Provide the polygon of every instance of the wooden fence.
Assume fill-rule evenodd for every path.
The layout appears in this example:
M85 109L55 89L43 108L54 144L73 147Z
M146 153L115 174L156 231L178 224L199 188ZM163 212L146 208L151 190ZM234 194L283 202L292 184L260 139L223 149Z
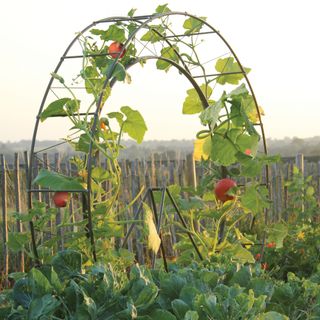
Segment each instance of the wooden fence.
M155 154L151 159L145 160L121 160L120 163L125 187L122 194L122 199L125 203L129 203L136 195L143 185L147 187L177 184L181 186L196 186L204 173L204 169L199 164L194 162L192 155L172 158L165 154L159 155ZM22 154L15 153L13 163L6 163L4 155L0 155L0 198L2 210L0 232L2 239L2 244L0 248L0 274L6 276L9 272L18 271L23 271L25 267L24 255L15 256L15 263L9 261L10 257L7 245L9 231L13 231L22 232L22 226L20 222L13 221L10 217L10 212L27 212L26 195L26 177L28 169L28 156L26 151ZM320 198L320 157L307 158L300 154L295 157L289 158L284 158L281 163L274 164L270 168L270 183L273 202L271 210L272 220L277 220L283 218L283 213L288 205L288 193L287 188L284 182L292 179L294 166L297 166L305 176L312 176L312 181L315 191L316 197ZM64 157L58 153L49 159L48 154L43 153L36 164L37 167L54 168L62 173L73 174L74 169ZM50 201L48 193L37 193L38 200L42 200L50 205ZM265 173L262 173L261 180L265 180ZM74 204L71 201L70 209L72 212Z

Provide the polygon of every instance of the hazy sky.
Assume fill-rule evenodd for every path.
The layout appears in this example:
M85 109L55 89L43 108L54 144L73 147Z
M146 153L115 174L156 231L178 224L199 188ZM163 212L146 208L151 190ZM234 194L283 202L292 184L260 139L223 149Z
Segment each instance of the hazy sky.
M53 1L37 0L12 0L2 2L0 14L1 52L0 108L1 112L0 141L16 141L22 139L31 139L36 115L49 78L65 49L76 33L95 20L118 15L125 15L133 7L138 9L137 14L151 14L158 5L167 2L171 10L187 12L207 17L207 21L221 33L231 45L243 65L252 68L249 76L259 104L264 108L266 115L263 120L267 137L280 138L287 136L309 137L319 135L320 107L319 81L320 69L320 38L319 0L296 1L292 0L192 0L169 0L165 1L151 0L124 0L120 1L94 0L89 1L77 0L57 0ZM163 75L146 74L143 82L134 84L142 90L134 90L130 106L138 109L145 115L149 129L148 139L189 139L194 137L198 121L197 117L181 116L181 105L174 107L170 104L178 94L182 102L185 93L165 85L166 79ZM40 139L56 139L64 136L57 126L42 129ZM155 102L145 106L148 95L152 95ZM162 101L162 106L156 103L161 96L165 96ZM150 90L146 84L151 84ZM172 75L167 78L172 80Z

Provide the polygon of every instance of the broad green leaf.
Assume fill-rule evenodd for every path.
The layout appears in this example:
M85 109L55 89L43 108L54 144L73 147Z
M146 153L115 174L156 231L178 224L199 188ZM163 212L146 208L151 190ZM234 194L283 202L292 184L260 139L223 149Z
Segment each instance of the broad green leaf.
M237 162L237 160L236 156L237 150L235 146L229 138L216 134L215 133L212 139L211 152L211 160L218 163L220 165L228 166Z
M29 233L25 232L14 232L10 231L8 235L8 245L9 249L13 252L16 252L23 251L26 244L27 245L30 241L30 237Z
M204 110L204 107L195 88L194 88L187 90L187 96L183 104L183 108L182 113L185 114L195 114L200 112ZM207 99L209 99L213 91L211 87L207 86L203 83L200 87L201 91L203 92Z
M183 24L183 28L186 29L185 34L187 34L196 33L200 31L204 23L196 18L191 17L187 19L186 19ZM205 20L206 20L206 17L200 17L200 19Z
M107 30L91 29L90 32L95 35L99 35L102 40L107 41L116 41L121 43L126 41L125 33L124 29L121 28L115 24L112 25L111 24Z
M248 177L255 177L261 174L262 168L264 164L259 158L252 158L251 156L247 155L242 152L237 153L237 158L241 164L241 175Z
M15 303L27 309L29 306L32 300L32 289L31 282L29 278L23 278L16 281L13 288L13 298Z
M270 280L265 279L261 278L255 278L251 279L249 286L254 291L256 296L266 296L269 300L272 296L274 291L274 285L272 281Z
M91 175L93 179L100 183L109 179L110 177L110 172L101 167L94 167L92 170Z
M111 76L116 78L119 81L124 81L126 78L126 71L124 67L119 61L115 64L115 61L113 60L109 60L108 59L106 68L103 71L103 72L106 76L110 78Z
M39 270L35 268L32 268L28 275L29 275L31 282L32 288L32 292L34 297L41 297L47 294L51 294L53 292L53 288L46 276Z
M108 113L107 116L111 119L116 119L120 127L121 127L124 121L124 115L122 113L118 112L110 112L112 113Z
M215 127L216 123L218 120L221 109L224 108L225 104L224 98L222 96L217 102L203 110L199 116L201 121L202 125L209 125L212 129Z
M80 253L76 251L69 249L68 250L64 250L59 252L58 253L52 260L52 265L55 271L58 275L61 280L67 279L80 273L81 273L82 262L82 258Z
M179 48L175 45L171 47L166 47L161 50L161 57L172 60L176 62L180 61L175 51L179 52ZM164 61L160 59L158 59L156 63L157 69L162 70L168 71L169 69L172 65L170 62Z
M236 140L236 143L241 151L244 153L245 153L245 151L249 149L251 151L251 155L253 156L256 155L258 148L258 144L260 137L257 135L252 135L242 134L238 136Z
M268 191L266 187L258 187L253 185L251 186L247 186L245 191L240 200L243 207L246 211L256 214L263 211L263 209L267 208L269 207L269 203L267 199L268 193Z
M56 172L50 171L45 169L41 169L39 173L35 179L33 180L33 184L38 184L43 187L52 189L53 190L82 190L84 189L80 182L74 178L63 175Z
M270 226L268 226L268 236L267 238L269 243L273 242L276 243L276 248L282 248L283 246L283 241L288 234L288 228L285 224L279 223L278 223Z
M155 284L150 282L150 283L141 290L138 296L134 301L134 304L137 309L141 310L145 310L154 303L157 297L159 291L156 285Z
M147 41L153 43L154 43L162 39L165 35L165 28L161 25L151 25L150 28L151 29L147 31L147 33L142 36L140 40L143 41Z
M63 286L57 274L51 265L43 265L39 267L39 269L45 276L49 281L51 285L54 289L56 291L59 293L61 293L63 288Z
M234 273L231 278L229 283L227 284L232 285L237 284L241 286L242 287L247 287L250 281L251 277L251 270L247 267L249 266L242 266L240 270Z
M216 63L215 67L217 71L221 73L221 74L217 79L217 83L223 85L227 83L232 84L238 84L241 79L243 79L244 76L240 67L238 63L234 61L234 57L229 57L227 58L219 59ZM244 71L247 73L249 73L251 69L243 67ZM224 75L224 73L236 73L234 74L230 74Z
M251 95L241 96L241 107L245 112L247 116L252 123L257 123L259 120L258 116L257 111L253 97Z
M156 310L152 311L150 315L151 319L164 320L177 320L177 319L173 314L166 310L160 309L154 309Z
M269 312L262 314L259 315L254 318L257 320L289 320L289 317L286 316L274 311L269 311Z
M199 289L195 287L191 284L188 284L184 286L181 291L180 294L179 298L186 303L189 307L189 308L193 306L194 301L197 296L197 295L201 293Z
M214 316L216 309L217 311L217 297L213 294L208 292L197 296L195 303L195 308L200 314L200 316L204 312L208 315ZM212 288L213 288L217 285L215 284Z
M182 275L176 274L172 273L174 274L169 274L164 277L164 278L160 279L160 294L165 296L169 298L170 302L175 299L178 298L182 289L186 284L186 280Z
M183 319L185 315L190 308L187 303L180 299L176 299L171 302L171 305L174 313L178 319Z
M199 315L198 315L197 311L194 311L191 310L187 311L184 317L184 320L197 320L199 319Z
M29 320L50 319L52 314L59 308L61 303L53 296L54 295L49 294L44 295L44 296L33 299L28 310L28 318Z
M126 118L122 125L122 128L123 132L128 133L128 135L139 143L141 143L145 134L146 130L147 132L147 127L143 118L139 111L131 109L129 106L124 106L120 109L123 114L125 114Z
M230 247L223 249L223 252L231 256L231 259L236 262L244 264L247 263L254 263L255 261L254 257L253 256L250 251L244 248L243 247L243 246L239 244L235 244Z
M249 92L248 91L245 84L243 82L242 84L230 92L227 96L227 98L232 98L230 99L238 98L240 96L247 96Z
M80 135L78 142L74 143L73 144L76 151L84 152L85 153L89 153L91 140L89 136L85 133Z
M160 5L157 7L155 12L161 14L170 12L172 11L168 8L168 4L167 3L163 5Z
M63 116L67 114L64 108L67 102L71 100L70 98L61 98L49 104L45 110L40 114L40 119L42 122L49 117L54 116Z
M81 73L82 78L85 80L85 86L87 93L92 94L96 95L94 96L99 96L103 87L103 86L105 79L98 71L96 67L90 66L86 66ZM104 60L104 69L106 64L108 60Z

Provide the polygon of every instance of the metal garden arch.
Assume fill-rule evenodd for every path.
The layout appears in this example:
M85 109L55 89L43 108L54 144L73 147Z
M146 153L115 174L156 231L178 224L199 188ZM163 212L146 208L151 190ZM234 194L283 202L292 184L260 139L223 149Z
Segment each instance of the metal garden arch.
M123 25L127 26L131 24L135 26L129 33L117 58L114 59L110 68L108 69L100 96L96 104L95 111L89 114L92 118L91 135L93 136L97 128L103 102L103 93L108 85L111 87L116 84L117 79L115 78L114 73L121 53L126 51L132 42L136 41L141 44L139 36L141 32L152 31L157 38L157 43L161 44L160 51L165 45L171 48L175 54L176 59L171 59L160 54L152 41L147 41L143 48L125 67L125 70L140 62L145 62L149 60L162 61L177 69L191 84L196 91L202 104L203 108L207 108L210 104L206 96L201 89L199 81L204 78L209 79L214 83L218 77L236 74L242 75L244 82L248 85L249 91L253 98L259 121L255 125L260 128L261 135L263 142L264 153L267 153L266 143L264 130L260 112L255 95L245 70L234 51L222 35L203 18L200 18L185 12L170 12L172 11L158 14L139 16L111 17L93 22L76 35L64 52L52 74L57 74L61 66L71 60L97 56L100 54L74 55L69 55L70 51L81 37L98 25L108 25L115 24L119 26ZM206 73L199 75L193 75L194 66L180 53L176 46L182 39L191 38L195 39L199 42L204 37L209 37L220 43L227 51L226 55L234 59L239 66L239 70L234 72ZM40 189L35 186L33 182L35 175L34 165L37 155L36 144L41 115L47 103L49 93L55 90L53 84L55 80L55 76L51 76L40 105L34 128L29 163L29 169L27 182L28 204L30 210L32 206L33 193L44 192L53 192L57 190L45 189ZM92 222L92 216L90 203L91 191L92 150L93 144L91 139L89 149L87 163L87 188L84 190L58 190L77 193L81 193L83 197L83 211L87 213L89 237L92 247L93 258L96 260L95 243ZM168 27L169 23L180 19L192 19L192 21L201 26L201 30L196 26L183 33L178 29L173 31L174 26ZM36 248L36 232L33 223L30 221L30 225L32 240L32 246L36 263L39 263L39 256ZM208 61L202 61L202 68L205 68ZM99 56L108 55L108 53L104 53Z

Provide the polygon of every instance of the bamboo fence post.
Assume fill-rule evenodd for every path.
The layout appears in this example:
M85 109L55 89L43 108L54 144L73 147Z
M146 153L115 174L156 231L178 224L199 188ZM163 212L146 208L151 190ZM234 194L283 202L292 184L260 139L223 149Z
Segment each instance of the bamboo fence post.
M19 154L15 152L14 157L14 183L15 203L15 208L16 212L20 213L21 211L21 194L20 173L20 169ZM18 255L18 267L20 272L24 272L25 268L25 260L23 251L20 251ZM17 232L23 232L23 228L21 220L17 220L16 224L17 228Z
M186 158L187 182L188 186L190 186L196 189L197 185L196 175L195 162L193 156L193 154L188 154Z
M135 198L138 193L139 193L140 189L140 184L138 172L139 172L138 163L137 161L133 160L131 162L131 171L132 181L131 190L132 198ZM140 243L141 233L138 227L135 228L136 239L137 259L140 264L144 264L144 257L143 246L141 242ZM137 212L138 206L137 200L133 205L133 212Z
M0 155L1 177L1 183L2 205L2 228L3 250L3 270L1 270L1 274L2 272L4 276L4 284L7 288L8 284L9 264L8 240L8 226L7 203L7 178L6 167L5 158L3 154Z
M74 210L74 204L73 197L71 197L69 203L69 222L73 224L76 222ZM66 173L68 176L72 176L72 170L70 161L66 161ZM67 231L72 232L77 232L77 226L73 225L67 229L69 230Z
M318 201L318 205L320 205L320 161L318 161L317 166L317 183L316 181L317 187L317 191Z
M300 153L296 155L296 165L299 170L299 171L304 178L304 155ZM301 190L302 194L303 193L301 205L301 212L303 213L305 211L304 196L304 191L306 190Z
M284 195L283 198L283 206L285 211L284 215L284 219L287 223L288 219L288 202L289 198L288 191L288 187L286 184L289 178L289 173L290 167L289 163L285 163L284 168L284 177L283 181L282 181L284 185L283 190Z
M194 154L188 154L186 158L186 166L187 182L188 186L189 186L195 189L197 188L197 183L196 172L195 161L193 155ZM198 232L200 232L200 225L198 220L194 220L193 222L195 230Z

